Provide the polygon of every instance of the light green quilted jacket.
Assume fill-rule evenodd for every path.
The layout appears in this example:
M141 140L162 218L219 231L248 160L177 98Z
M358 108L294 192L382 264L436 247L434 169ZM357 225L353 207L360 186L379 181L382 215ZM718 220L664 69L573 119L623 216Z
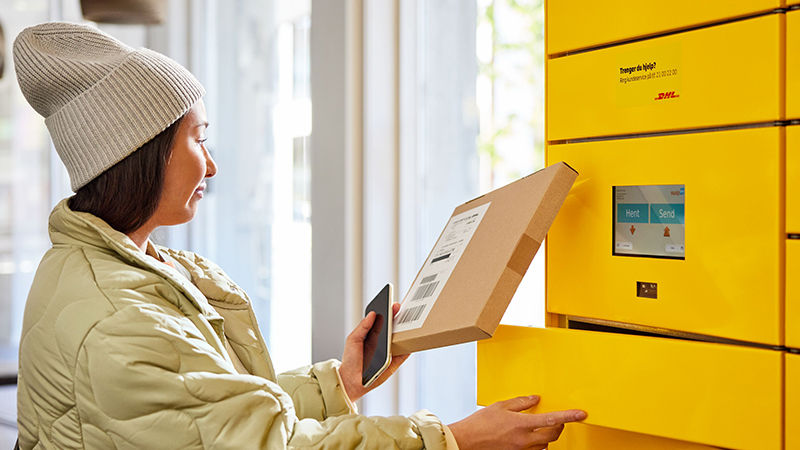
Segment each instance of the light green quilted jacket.
M175 269L142 253L131 240L91 214L72 212L63 200L51 213L49 230L53 246L44 256L36 274L26 305L20 348L18 419L21 449L150 449L415 448L445 448L444 428L436 417L424 411L409 417L367 417L355 414L338 381L338 361L331 360L276 376L246 294L214 264L195 254L158 248L187 269L192 281ZM226 348L226 341L249 374L238 373Z

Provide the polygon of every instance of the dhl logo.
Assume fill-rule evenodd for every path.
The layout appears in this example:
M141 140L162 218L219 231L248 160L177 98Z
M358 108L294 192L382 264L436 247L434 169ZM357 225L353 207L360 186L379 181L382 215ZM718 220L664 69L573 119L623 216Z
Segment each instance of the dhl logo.
M669 92L663 92L658 94L658 97L655 98L655 100L660 100L674 98L678 98L679 96L675 91L671 91Z

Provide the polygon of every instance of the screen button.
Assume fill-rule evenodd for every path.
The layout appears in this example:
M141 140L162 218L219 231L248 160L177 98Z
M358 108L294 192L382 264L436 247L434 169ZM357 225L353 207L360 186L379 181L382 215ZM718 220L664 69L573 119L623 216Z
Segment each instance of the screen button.
M648 204L617 204L617 223L649 223L648 208Z
M650 223L667 224L684 224L684 204L671 204L661 203L663 204L654 203L650 205Z

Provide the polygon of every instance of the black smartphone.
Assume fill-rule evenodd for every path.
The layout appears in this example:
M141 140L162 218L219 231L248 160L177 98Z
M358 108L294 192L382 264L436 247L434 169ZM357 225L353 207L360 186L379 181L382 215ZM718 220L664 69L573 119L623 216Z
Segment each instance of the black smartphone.
M393 320L392 309L393 287L389 282L375 297L368 305L365 310L365 316L371 311L376 312L376 318L364 341L363 350L362 383L365 387L369 387L383 372L389 365L391 361L391 352L392 324Z

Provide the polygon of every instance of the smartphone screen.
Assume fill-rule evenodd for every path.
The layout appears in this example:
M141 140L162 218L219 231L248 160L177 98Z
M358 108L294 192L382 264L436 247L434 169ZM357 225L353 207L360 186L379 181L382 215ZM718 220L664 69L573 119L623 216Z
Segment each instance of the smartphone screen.
M391 316L392 288L391 284L387 284L368 305L365 310L365 316L371 311L376 312L376 318L364 341L362 375L362 385L368 386L388 366L390 359L389 349L391 333Z

